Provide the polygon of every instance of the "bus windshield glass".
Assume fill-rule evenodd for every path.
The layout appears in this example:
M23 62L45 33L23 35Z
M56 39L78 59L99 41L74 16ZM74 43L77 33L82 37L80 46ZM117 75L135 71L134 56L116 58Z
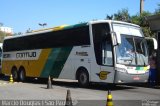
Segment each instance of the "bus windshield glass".
M117 61L118 64L133 65L144 66L148 65L148 51L146 46L147 44L146 45L146 40L144 39L143 34L140 28L139 27L124 25L113 24L113 27L115 32L117 31L121 33L121 44L116 47L116 51Z
M121 35L121 37L122 43L116 47L117 59L117 63L121 64L130 65L135 65L144 66L148 65L148 57L146 43L144 39L144 38L139 37L135 37L126 35Z

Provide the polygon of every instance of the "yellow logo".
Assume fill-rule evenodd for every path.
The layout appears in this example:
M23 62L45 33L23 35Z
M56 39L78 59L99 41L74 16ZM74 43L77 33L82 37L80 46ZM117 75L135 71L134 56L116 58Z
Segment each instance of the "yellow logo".
M104 71L101 71L101 72L97 74L101 80L106 80L107 79L107 75L111 72Z

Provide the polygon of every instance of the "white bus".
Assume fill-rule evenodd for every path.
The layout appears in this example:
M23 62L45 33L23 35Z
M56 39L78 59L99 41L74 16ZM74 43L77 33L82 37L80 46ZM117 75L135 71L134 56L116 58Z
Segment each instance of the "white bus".
M136 25L129 23L117 21L109 20L97 20L79 24L67 26L61 26L53 28L45 29L19 36L10 37L4 39L3 48L2 74L3 73L8 75L12 74L14 79L24 81L26 77L35 77L48 78L48 76L55 78L65 79L69 79L78 80L79 84L85 87L91 82L118 83L147 82L149 73L148 54L147 46L146 41L140 27Z

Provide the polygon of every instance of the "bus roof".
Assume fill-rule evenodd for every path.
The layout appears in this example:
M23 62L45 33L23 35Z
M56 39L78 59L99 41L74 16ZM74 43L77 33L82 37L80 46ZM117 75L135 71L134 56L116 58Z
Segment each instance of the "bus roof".
M69 25L63 25L51 28L47 28L33 31L29 33L26 33L21 35L13 36L9 36L5 37L4 41L6 39L9 39L21 37L30 35L34 35L43 33L56 31L60 30L69 29L75 28L83 26L86 26L88 24L86 23L79 23L81 24Z
M63 25L51 28L47 28L38 30L35 30L29 33L21 34L23 35L11 36L5 37L4 41L6 39L10 39L20 37L31 35L34 35L44 33L55 31L61 30L70 29L78 27L85 26L90 24L103 23L107 23L105 22L111 23L115 23L124 24L131 25L136 27L140 27L139 26L134 24L120 21L108 20L93 20L95 21L91 21L78 24L72 25Z
M98 20L94 21L90 21L89 24L103 23L107 22L110 23L124 24L133 26L137 27L141 27L140 26L135 24L122 21L110 20Z

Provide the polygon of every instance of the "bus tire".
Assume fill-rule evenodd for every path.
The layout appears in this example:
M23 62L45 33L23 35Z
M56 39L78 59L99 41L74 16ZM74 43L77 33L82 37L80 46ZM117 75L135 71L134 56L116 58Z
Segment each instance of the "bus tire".
M89 76L88 72L84 69L80 69L78 72L77 78L78 76L78 82L81 87L88 87L89 83Z
M12 76L14 81L18 81L18 72L16 67L13 67L11 71Z
M22 67L20 67L19 72L19 80L22 82L24 82L26 78L26 73L24 68Z

